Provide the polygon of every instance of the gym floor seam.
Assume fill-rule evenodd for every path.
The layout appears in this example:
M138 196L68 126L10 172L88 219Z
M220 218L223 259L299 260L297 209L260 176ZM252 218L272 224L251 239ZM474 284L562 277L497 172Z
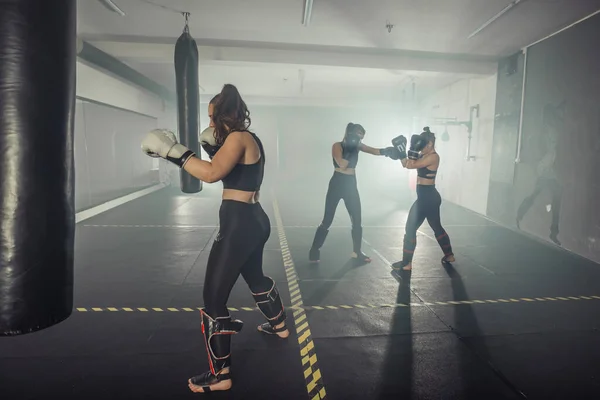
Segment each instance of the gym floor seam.
M444 301L422 302L417 303L373 304L335 305L312 305L297 304L287 305L284 307L296 310L314 310L318 311L341 310L353 310L360 309L364 310L382 308L409 307L436 306L454 306L480 304L504 304L529 303L555 301L600 300L600 296L561 296L557 297L549 297L494 299L480 300ZM190 312L198 310L203 307L77 307L75 311L82 312L100 312L104 311L115 312L121 311L130 312ZM255 306L242 306L240 307L228 307L229 310L234 312L245 311L259 311ZM294 286L295 292L299 290Z
M327 396L318 362L316 351L308 321L303 305L302 295L298 283L298 279L294 264L288 244L277 200L273 192L273 206L282 254L284 268L286 272L287 280L292 304L289 308L293 309L293 316L297 333L301 359L307 391L310 399L315 400L323 399Z

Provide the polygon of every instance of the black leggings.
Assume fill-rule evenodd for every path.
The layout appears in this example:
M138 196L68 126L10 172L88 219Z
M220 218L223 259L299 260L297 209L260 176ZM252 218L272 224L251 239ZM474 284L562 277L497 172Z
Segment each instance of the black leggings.
M344 174L335 171L329 183L328 191L326 197L324 217L317 231L313 244L313 248L318 249L322 246L325 240L326 234L333 221L338 204L342 198L350 217L352 228L351 232L353 243L353 250L358 254L361 250L362 235L361 204L359 193L357 187L357 183L356 176Z
M223 200L219 212L220 230L212 246L208 260L203 296L206 313L214 318L230 316L226 305L231 291L240 274L241 274L253 293L267 292L273 284L272 280L263 274L262 263L264 246L270 235L271 228L269 219L259 203L251 204L230 200Z
M417 239L417 231L426 219L433 230L436 238L445 256L453 255L450 240L441 223L440 213L441 197L434 185L417 185L417 199L413 204L409 212L406 224L405 231L403 251L403 260L406 264L412 262L413 255L416 247Z

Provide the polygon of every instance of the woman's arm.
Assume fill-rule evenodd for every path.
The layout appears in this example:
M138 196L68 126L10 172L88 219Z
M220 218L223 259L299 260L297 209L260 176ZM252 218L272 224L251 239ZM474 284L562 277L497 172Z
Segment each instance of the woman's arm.
M225 177L231 171L244 155L245 149L245 145L242 138L243 133L239 132L232 132L227 137L223 145L215 155L211 162L205 161L193 156L185 165L184 169L193 176L198 179L208 183L213 183L218 181Z
M332 149L332 155L338 165L340 169L346 169L349 162L346 160L342 158L342 151L341 144L337 142L333 144Z
M359 150L369 154L376 155L382 155L380 151L380 149L369 147L371 146L366 145L361 143L359 149Z
M402 159L401 162L404 167L408 169L417 169L433 165L439 161L439 156L436 152L432 154L429 154L419 159L414 160L407 158Z

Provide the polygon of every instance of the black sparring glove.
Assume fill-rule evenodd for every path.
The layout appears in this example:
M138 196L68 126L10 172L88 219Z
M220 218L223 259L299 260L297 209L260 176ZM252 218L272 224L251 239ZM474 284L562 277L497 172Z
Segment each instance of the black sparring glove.
M419 154L422 149L426 146L427 142L419 135L412 135L411 140L411 145L409 150L407 154L409 159L411 159L415 160L419 158Z
M394 160L396 160L401 159L400 154L400 153L396 147L390 146L390 147L379 149L380 154L384 156L388 157ZM405 156L406 158L406 153Z
M216 144L216 140L214 136L214 128L208 127L201 133L200 138L200 143L202 147L209 156L212 161L212 159L220 148L221 147Z
M392 144L395 149L397 149L398 153L398 159L402 160L406 158L407 158L406 148L407 144L407 138L402 135L400 135L393 139L392 140Z
M348 132L350 133L346 134L342 142L342 146L343 150L342 154L342 158L348 160L351 154L357 151L359 146L361 142L361 137L357 134Z

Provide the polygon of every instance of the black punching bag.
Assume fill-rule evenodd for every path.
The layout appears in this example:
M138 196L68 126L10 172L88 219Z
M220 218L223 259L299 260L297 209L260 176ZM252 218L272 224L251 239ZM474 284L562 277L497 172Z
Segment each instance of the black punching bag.
M71 315L73 304L73 268L75 219L74 212L74 168L73 135L75 93L76 41L76 0L0 0L0 7L0 229L0 336L17 335L41 330L61 322Z
M187 23L185 29L176 42L174 59L176 78L179 141L195 153L199 158L201 154L199 148L199 99L198 66L198 51L196 43L189 33ZM188 173L182 168L180 172L181 186L181 190L185 193L196 193L202 191L202 182Z

